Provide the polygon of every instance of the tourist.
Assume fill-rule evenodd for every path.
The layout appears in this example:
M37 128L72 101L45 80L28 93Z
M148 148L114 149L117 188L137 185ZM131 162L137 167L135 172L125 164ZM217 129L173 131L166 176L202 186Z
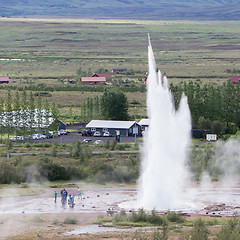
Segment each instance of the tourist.
M78 200L81 196L81 201L82 199L82 195L81 190L78 186Z
M57 196L57 192L55 190L54 195L55 202L56 204Z
M73 208L74 206L74 195L73 194L71 195L70 193L68 202L70 207Z

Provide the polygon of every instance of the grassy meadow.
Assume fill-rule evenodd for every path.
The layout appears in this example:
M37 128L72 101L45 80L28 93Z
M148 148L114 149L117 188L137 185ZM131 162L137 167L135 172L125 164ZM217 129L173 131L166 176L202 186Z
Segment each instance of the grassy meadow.
M0 18L1 33L0 38L0 75L6 75L10 77L11 81L10 85L19 86L38 85L40 84L53 87L58 86L64 86L64 82L73 79L77 79L77 70L80 68L85 71L89 69L94 72L101 68L110 70L114 68L123 68L132 69L141 73L130 75L113 75L113 83L127 81L131 85L142 86L147 68L147 34L150 34L153 48L158 66L171 82L175 83L192 80L202 84L209 83L216 85L222 84L232 75L231 71L240 68L240 46L239 42L240 34L239 22L235 21L218 22L182 21L150 21L116 20L65 19L41 19L19 18ZM74 92L54 91L48 100L57 102L61 114L66 114L67 109L72 106L76 114L81 103L84 99L102 94L98 92L88 92L78 91ZM145 103L145 92L127 93L129 102L135 100L139 102L138 115L146 116ZM135 106L130 104L130 115L134 114ZM5 98L7 90L0 90L1 97Z

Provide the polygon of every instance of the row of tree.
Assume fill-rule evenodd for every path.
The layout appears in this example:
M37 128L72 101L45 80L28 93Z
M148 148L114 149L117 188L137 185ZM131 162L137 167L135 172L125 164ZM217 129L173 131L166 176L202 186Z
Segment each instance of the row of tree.
M210 129L214 126L220 129L222 124L222 133L233 133L237 131L240 126L240 84L234 84L230 81L228 81L222 85L215 87L209 84L205 85L202 87L197 83L190 82L188 83L182 83L178 85L170 84L170 89L173 93L176 107L177 109L183 92L187 95L192 118L192 122L193 128Z
M128 103L126 95L121 91L114 89L110 88L106 88L101 97L87 98L87 100L84 100L80 108L81 111L80 116L81 121L86 122L93 119L115 120L127 120L129 119L128 108ZM72 115L72 111L70 107L70 115Z
M9 135L12 134L21 135L32 134L35 129L41 130L50 130L49 126L51 123L51 130L56 130L58 125L57 121L59 116L59 112L54 102L50 107L47 98L44 103L39 93L36 101L32 92L27 95L26 91L22 91L21 94L17 90L14 97L12 95L9 89L6 100L0 99L0 134L7 133L9 139Z

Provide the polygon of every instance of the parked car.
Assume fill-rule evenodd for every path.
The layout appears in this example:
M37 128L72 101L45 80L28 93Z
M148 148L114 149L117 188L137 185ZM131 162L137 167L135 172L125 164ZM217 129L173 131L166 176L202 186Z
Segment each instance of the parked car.
M40 134L36 134L32 135L32 139L34 140L37 140L46 139L46 135Z
M17 136L12 138L11 137L11 141L15 142L16 141L20 141L24 140L24 137L22 136Z
M39 139L46 139L47 138L46 135L42 134L38 134L39 136L38 140Z
M46 136L49 140L49 138L53 138L53 132L48 132L47 134L46 132Z
M39 138L39 134L33 134L32 137L33 140L38 140Z
M100 137L101 135L102 134L98 131L95 131L93 135L95 137Z
M82 130L81 134L82 132L82 136L92 136L93 134L93 132L89 130Z
M96 140L95 143L97 145L103 144L105 142L102 140Z
M91 139L83 139L82 143L88 143L92 141Z
M107 131L103 133L103 137L110 137L111 136L110 132Z
M67 135L67 131L63 129L59 130L60 135Z

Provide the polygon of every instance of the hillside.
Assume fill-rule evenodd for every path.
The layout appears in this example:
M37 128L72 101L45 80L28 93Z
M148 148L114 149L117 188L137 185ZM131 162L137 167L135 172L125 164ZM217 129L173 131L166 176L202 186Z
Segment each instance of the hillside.
M71 0L67 1L61 0L10 0L0 0L0 15L8 17L15 16L49 16L88 18L117 18L136 19L169 20L240 20L240 5L239 0L168 0L103 0Z

